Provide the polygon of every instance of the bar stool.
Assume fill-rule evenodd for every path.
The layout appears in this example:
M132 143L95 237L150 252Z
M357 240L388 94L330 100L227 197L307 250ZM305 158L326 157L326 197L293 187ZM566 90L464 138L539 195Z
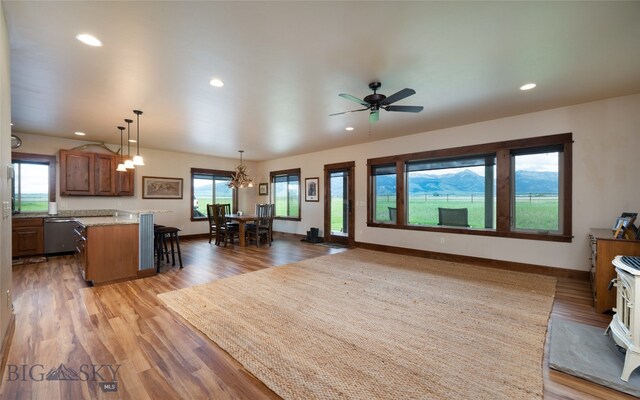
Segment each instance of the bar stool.
M175 266L175 250L177 251L180 268L183 268L178 233L181 229L174 227L168 227L164 226L158 227L154 226L154 241L156 246L157 266L157 272L160 272L160 262L165 254L168 262L169 262L169 254L167 246L167 239L170 243L172 260L172 265ZM175 241L175 249L174 248L174 239Z

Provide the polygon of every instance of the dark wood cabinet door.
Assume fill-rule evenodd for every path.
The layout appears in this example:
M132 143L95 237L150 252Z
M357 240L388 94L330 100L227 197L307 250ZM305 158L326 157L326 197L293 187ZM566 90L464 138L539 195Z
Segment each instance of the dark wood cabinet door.
M97 195L112 196L116 194L116 172L115 157L107 154L94 154L95 174L95 194Z
M14 228L12 232L12 257L38 255L43 254L43 227L25 227L23 228Z
M70 150L60 150L60 190L62 195L90 195L94 194L94 178L95 180L94 154L90 153Z
M131 169L126 172L116 172L116 194L119 196L134 196L135 169Z

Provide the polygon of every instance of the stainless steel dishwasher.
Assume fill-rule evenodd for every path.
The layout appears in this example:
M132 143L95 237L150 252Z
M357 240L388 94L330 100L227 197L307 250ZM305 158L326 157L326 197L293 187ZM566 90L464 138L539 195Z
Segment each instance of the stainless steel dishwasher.
M52 254L70 252L75 252L75 239L74 230L79 224L72 218L50 217L44 219L44 254Z

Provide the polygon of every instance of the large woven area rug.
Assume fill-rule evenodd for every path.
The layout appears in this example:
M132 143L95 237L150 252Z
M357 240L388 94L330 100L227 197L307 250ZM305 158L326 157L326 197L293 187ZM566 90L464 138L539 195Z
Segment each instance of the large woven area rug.
M555 278L477 267L449 262L356 249L340 253L249 273L159 295L165 303L215 342L276 393L286 399L535 399L543 396L542 363L546 330L555 291Z

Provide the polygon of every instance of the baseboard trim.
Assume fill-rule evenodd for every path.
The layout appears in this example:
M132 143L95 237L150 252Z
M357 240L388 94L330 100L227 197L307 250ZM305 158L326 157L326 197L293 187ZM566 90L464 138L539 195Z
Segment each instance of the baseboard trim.
M589 272L562 268L557 268L533 264L491 259L446 253L384 245L362 242L356 242L356 247L371 250L435 259L439 260L472 264L480 266L500 269L544 275L562 278L567 278L585 281L589 281Z
M179 235L179 238L182 239L201 239L203 238L208 239L209 237L209 233L200 233L196 234L193 234Z
M137 278L145 278L153 276L157 275L156 274L156 269L155 267L153 268L146 269L142 270L139 270L137 273Z
M0 359L0 388L4 380L4 374L8 358L9 352L11 345L15 330L15 314L11 313L9 324L3 340L2 345L0 349L1 358Z

